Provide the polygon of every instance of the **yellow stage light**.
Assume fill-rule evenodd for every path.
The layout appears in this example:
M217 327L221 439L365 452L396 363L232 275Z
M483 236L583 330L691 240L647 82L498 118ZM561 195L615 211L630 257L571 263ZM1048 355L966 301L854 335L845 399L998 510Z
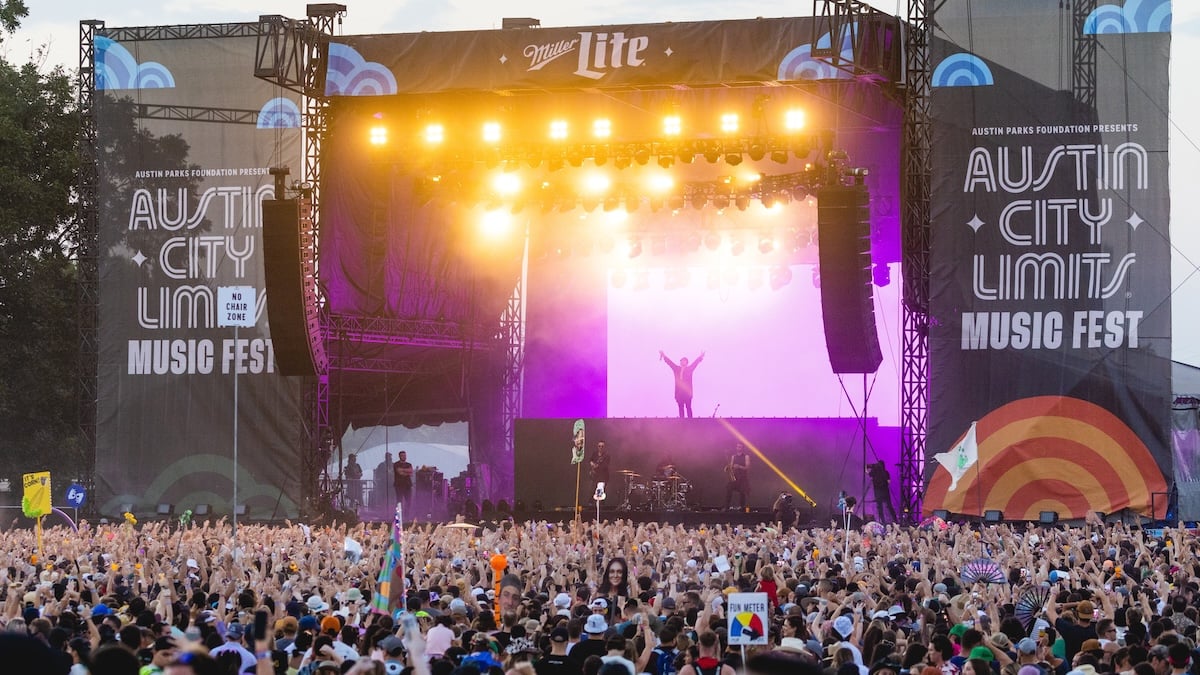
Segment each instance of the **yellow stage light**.
M510 233L512 225L512 218L510 213L504 210L493 210L484 213L481 222L481 232L488 237L499 237L504 236Z
M439 144L445 141L444 127L440 124L430 124L425 127L424 134L425 141L430 144Z
M629 214L627 210L623 209L617 209L615 210L605 212L604 217L605 223L610 226L616 226L621 224L628 220Z
M602 194L608 191L611 186L611 179L606 175L602 173L591 173L584 180L583 186L585 191L591 194Z
M501 196L510 196L515 194L520 191L521 184L518 176L511 173L501 173L494 176L492 183L493 188L496 193Z
M482 136L485 143L498 143L501 139L501 127L499 123L495 122L488 122L483 125L482 132Z
M795 109L791 109L786 112L785 117L785 129L790 132L799 130L803 128L805 124L805 116L803 110Z
M677 114L664 117L663 122L663 134L667 136L677 136L681 134L681 119Z
M550 125L550 138L553 140L565 140L568 135L568 124L566 120L553 120Z
M608 119L596 119L593 124L593 134L595 138L604 139L611 137L611 121Z
M672 190L674 186L674 181L670 175L664 173L660 174L655 174L649 177L648 181L650 190L654 193L659 194L664 194Z
M385 145L388 141L388 129L384 126L374 126L370 128L369 137L369 142L373 145Z
M739 128L739 116L735 113L726 113L721 116L721 129L723 133L730 134L737 133Z

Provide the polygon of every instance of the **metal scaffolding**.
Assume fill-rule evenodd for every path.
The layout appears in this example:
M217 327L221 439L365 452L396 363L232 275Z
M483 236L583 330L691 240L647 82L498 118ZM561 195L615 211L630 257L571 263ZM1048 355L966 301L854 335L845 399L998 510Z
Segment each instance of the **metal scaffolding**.
M77 229L74 243L77 269L78 297L77 315L78 323L79 422L82 449L85 455L85 487L94 495L98 390L98 330L99 298L98 131L95 104L95 35L104 29L104 21L83 19L80 24L77 100L80 123L78 143L79 169L77 204ZM96 499L88 500L85 513L95 510Z
M1072 40L1073 48L1072 71L1072 89L1075 100L1089 107L1095 105L1097 77L1097 39L1095 35L1084 35L1083 30L1087 17L1097 8L1097 0L1075 0L1072 9Z
M931 181L930 39L932 23L932 0L908 0L905 68L907 89L903 133L902 188L903 312L900 481L902 514L911 521L919 519L923 496L929 404L929 293L931 222Z

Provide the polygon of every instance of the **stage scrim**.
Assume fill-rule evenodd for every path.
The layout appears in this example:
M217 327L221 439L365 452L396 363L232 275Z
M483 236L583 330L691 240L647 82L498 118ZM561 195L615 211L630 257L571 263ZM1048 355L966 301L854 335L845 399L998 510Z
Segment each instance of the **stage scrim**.
M932 357L928 487L924 509L978 515L986 509L1001 509L1007 518L1036 519L1043 510L1078 519L1093 510L1111 513L1127 509L1163 517L1167 503L1165 475L1172 475L1169 439L1171 327L1167 101L1171 11L1167 0L1101 4L1085 19L1048 2L974 3L954 0L939 7L933 57L933 225L930 338Z
M177 514L200 503L211 504L215 513L231 513L235 406L238 417L239 500L253 517L296 517L299 494L299 451L303 433L298 382L276 374L264 295L261 201L275 197L269 167L285 164L298 166L300 157L300 114L295 97L253 77L255 36L126 40L117 29L96 38L96 103L99 157L100 314L96 470L98 511L111 517L127 502L141 515L160 503L174 503ZM249 327L221 327L228 314L242 315ZM238 122L205 121L205 111L221 111ZM221 301L236 286L242 294L229 305Z
M818 504L814 512L823 518L833 511L842 490L861 499L864 480L862 437L857 419L693 419L585 418L587 453L583 467L580 497L586 513L595 507L592 497L594 485L587 472L598 442L604 441L611 456L612 481L603 510L615 509L625 497L623 477L617 471L626 468L640 474L640 481L650 481L657 465L669 459L692 487L692 503L698 508L719 508L725 505L726 468L738 439L744 440L751 455L749 507L769 508L782 491L793 493L803 514L813 513L790 485L764 462L763 456ZM571 464L573 419L522 419L516 425L516 498L530 508L539 501L544 509L569 508L575 503L575 466ZM871 441L866 462L884 461L894 478L899 436L895 428L881 428L870 418L867 425ZM899 488L896 479L892 480L893 493Z

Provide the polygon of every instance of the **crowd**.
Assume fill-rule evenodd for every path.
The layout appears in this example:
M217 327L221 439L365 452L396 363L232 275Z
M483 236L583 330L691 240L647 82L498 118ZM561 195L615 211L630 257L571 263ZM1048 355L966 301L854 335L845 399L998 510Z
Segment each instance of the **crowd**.
M569 525L503 522L487 527L415 525L404 533L404 579L393 584L390 613L370 611L378 573L392 534L389 526L240 526L235 535L228 523L125 523L48 528L39 544L33 531L15 528L0 533L0 672L147 675L394 673L421 675L778 675L785 673L843 675L1178 675L1195 672L1200 577L1193 533L1181 527L1152 531L1093 519L1076 527L947 524L933 519L916 528L868 524L857 529L702 526L698 528L624 522ZM764 645L729 645L732 624L754 637L746 617L726 614L730 595L763 592L769 601ZM508 569L492 570L501 553Z

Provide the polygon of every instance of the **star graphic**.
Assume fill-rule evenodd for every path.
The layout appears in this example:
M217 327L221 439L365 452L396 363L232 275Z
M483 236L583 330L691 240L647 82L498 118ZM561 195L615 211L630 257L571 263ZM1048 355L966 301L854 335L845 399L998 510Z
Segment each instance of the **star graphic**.
M1126 221L1135 232L1139 226L1145 222L1135 211Z
M669 57L674 53L672 49L669 46L664 52L665 55Z
M131 259L136 264L140 267L147 259L139 249Z
M503 64L505 64L508 60L506 56L502 54L499 59L499 61Z
M969 226L976 232L978 232L979 228L986 224L975 214L971 220L966 223Z

